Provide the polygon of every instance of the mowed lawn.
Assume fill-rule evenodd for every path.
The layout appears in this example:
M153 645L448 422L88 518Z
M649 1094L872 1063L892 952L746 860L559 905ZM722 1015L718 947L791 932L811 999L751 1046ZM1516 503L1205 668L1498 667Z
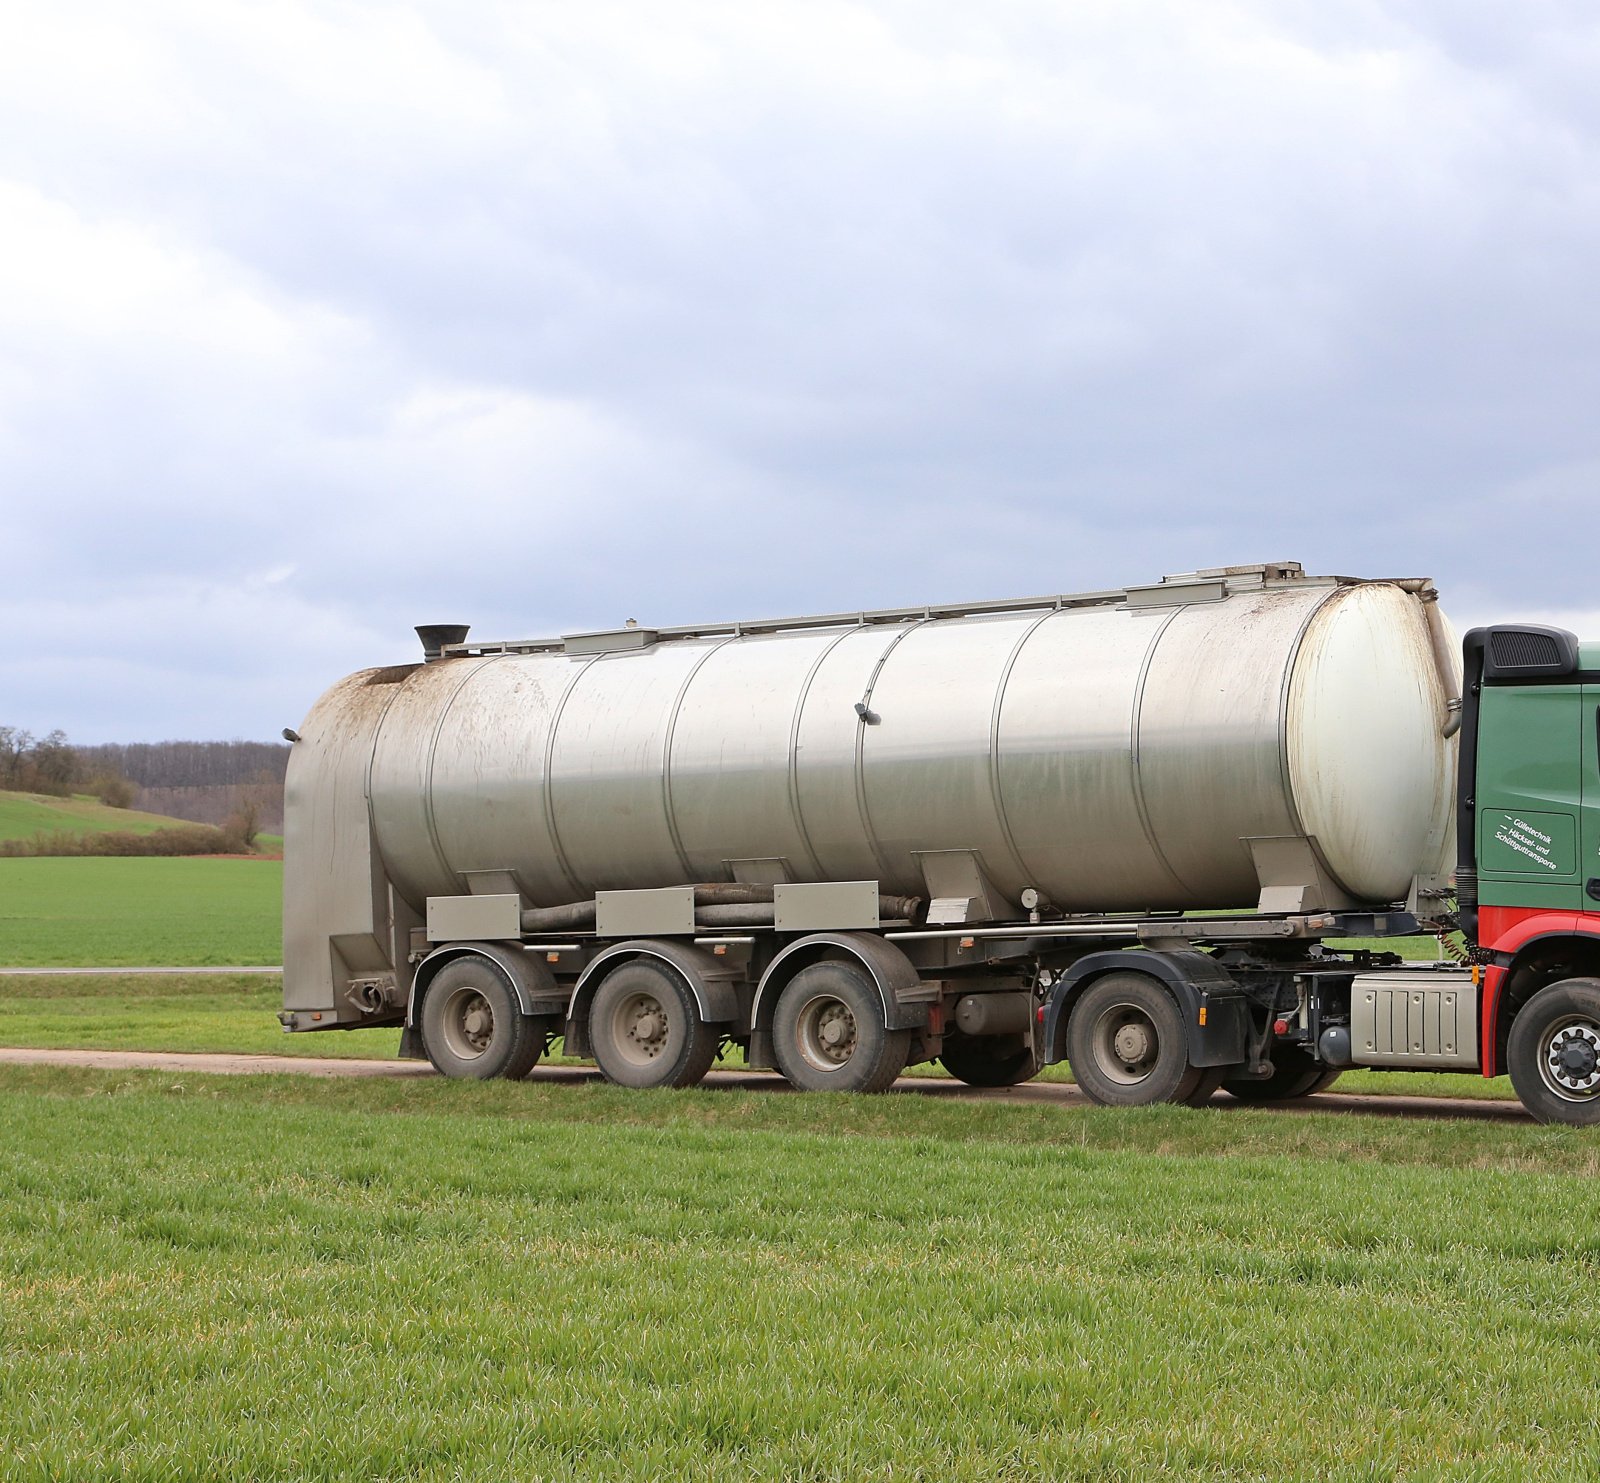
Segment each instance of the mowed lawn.
M416 1082L326 1083L0 1068L0 1395L0 1478L1178 1480L1579 1479L1600 1471L1593 1291L1600 1268L1600 1136L1563 1129L1161 1109L1109 1112L871 1099Z
M0 966L271 965L281 962L282 865L279 860L196 858L37 858L0 860Z

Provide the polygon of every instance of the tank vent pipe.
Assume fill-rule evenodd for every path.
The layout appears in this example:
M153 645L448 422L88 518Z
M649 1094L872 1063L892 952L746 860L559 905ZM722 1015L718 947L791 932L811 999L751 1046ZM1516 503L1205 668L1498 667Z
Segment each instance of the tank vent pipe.
M1437 592L1430 589L1421 594L1430 643L1437 672L1446 698L1445 712L1440 733L1446 740L1456 735L1462 723L1462 698L1456 670L1454 646L1451 644L1443 616L1439 609Z
M444 647L464 642L470 630L470 625L441 624L417 625L415 631L423 646L425 663L441 659Z

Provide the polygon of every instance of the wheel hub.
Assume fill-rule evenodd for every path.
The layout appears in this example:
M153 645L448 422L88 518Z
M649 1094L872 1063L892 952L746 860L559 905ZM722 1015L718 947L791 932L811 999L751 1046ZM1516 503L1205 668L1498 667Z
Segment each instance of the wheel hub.
M485 1054L493 1044L495 1029L494 1012L488 1000L476 990L464 989L453 996L446 1008L444 1022L446 1043L456 1056L469 1059Z
M1118 1058L1131 1070L1142 1062L1150 1055L1150 1037L1147 1027L1137 1024L1125 1024L1116 1032L1113 1042L1113 1049Z
M1094 1062L1103 1075L1122 1086L1132 1087L1146 1080L1152 1073L1162 1054L1162 1044L1159 1031L1143 1008L1135 1003L1108 1004L1097 1015L1090 1037Z
M648 1058L654 1058L660 1054L667 1036L668 1026L666 1015L658 1002L645 996L639 996L630 1007L625 1026L625 1033L638 1051Z
M1554 1028L1546 1037L1542 1065L1546 1083L1560 1095L1569 1100L1588 1100L1600 1092L1600 1028L1586 1021L1569 1021Z
M846 1064L854 1054L857 1042L857 1025L854 1015L847 1005L837 999L823 999L807 1005L800 1016L799 1039L801 1052L811 1064L825 1070L834 1070Z

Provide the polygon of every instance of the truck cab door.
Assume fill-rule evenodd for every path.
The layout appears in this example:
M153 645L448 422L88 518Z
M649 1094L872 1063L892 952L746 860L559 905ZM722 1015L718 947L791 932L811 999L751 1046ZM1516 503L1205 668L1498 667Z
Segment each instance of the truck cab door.
M1584 907L1584 881L1600 875L1593 851L1600 847L1582 807L1587 779L1592 803L1600 802L1600 783L1595 782L1597 736L1592 686L1548 684L1485 685L1481 697L1475 798L1480 901L1487 906L1572 910ZM1587 825L1580 839L1580 817Z
M1600 685L1588 684L1583 687L1582 715L1580 723L1583 735L1582 794L1580 816L1580 875L1583 883L1580 909L1600 913Z

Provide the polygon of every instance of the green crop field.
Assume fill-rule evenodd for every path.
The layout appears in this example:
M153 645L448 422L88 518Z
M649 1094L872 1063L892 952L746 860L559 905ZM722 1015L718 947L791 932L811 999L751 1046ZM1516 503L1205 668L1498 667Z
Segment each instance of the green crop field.
M1584 1479L1600 1471L1592 1316L1600 1227L1591 1192L1600 1167L1600 1135L1567 1129L1166 1109L1114 1112L875 1099L420 1082L332 1083L0 1068L0 1395L0 1478L1135 1480Z
M286 1035L275 1017L282 1004L281 980L276 975L94 976L7 977L0 972L0 1045L32 1048L209 1052L373 1058L392 1058L398 1049L398 1029Z
M281 961L281 861L196 858L48 858L0 859L0 966L272 965Z
M79 796L68 798L0 791L0 840L27 839L40 832L83 834L105 831L122 831L137 834L148 834L158 829L180 825L185 822L166 816L110 807L91 797Z

